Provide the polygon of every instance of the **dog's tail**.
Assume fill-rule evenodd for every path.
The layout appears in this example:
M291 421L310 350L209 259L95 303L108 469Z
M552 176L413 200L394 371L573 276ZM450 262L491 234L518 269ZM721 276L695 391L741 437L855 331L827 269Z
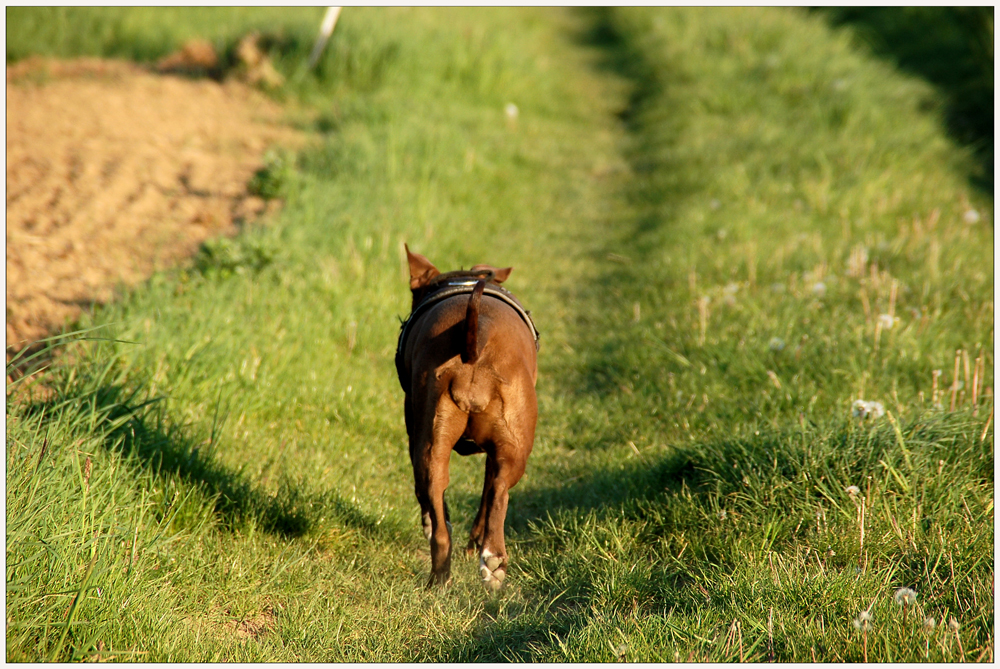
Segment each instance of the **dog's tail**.
M466 329L466 343L464 355L461 357L464 363L475 363L478 359L479 354L478 347L478 321L480 301L488 279L484 278L477 282L469 299L467 309L465 325Z

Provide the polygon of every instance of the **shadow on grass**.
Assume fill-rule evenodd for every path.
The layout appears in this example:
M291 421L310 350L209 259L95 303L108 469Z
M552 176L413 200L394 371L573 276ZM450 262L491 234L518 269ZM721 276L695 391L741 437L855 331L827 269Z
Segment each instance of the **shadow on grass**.
M596 470L581 479L519 493L510 526L534 578L525 587L531 590L523 611L505 610L491 600L471 633L460 635L444 653L446 661L531 661L549 653L571 635L592 624L596 608L605 622L671 611L688 615L708 605L717 609L732 606L732 589L719 585L720 575L736 570L742 558L734 548L740 537L755 536L771 550L787 556L802 547L830 547L844 527L835 510L838 497L850 508L846 486L876 476L879 494L894 500L911 500L896 509L901 519L912 513L958 514L969 490L990 487L993 476L992 445L977 438L983 420L966 413L929 412L902 426L900 438L888 421L862 425L850 422L741 436L689 444L658 457L634 461L618 471ZM940 555L917 545L911 550L897 546L894 556L894 583L928 583ZM992 577L992 566L977 549L955 557L956 569L987 584ZM671 550L670 538L683 537L690 549L685 560L656 559L655 568L647 570L643 550ZM850 573L858 557L840 544L825 563L833 572ZM943 577L933 582L941 589L936 603L957 611L963 604ZM617 538L606 543L607 561L573 554L574 546L603 545L604 533ZM965 486L927 481L927 473L947 467ZM823 595L824 584L810 581L797 586L804 601ZM818 508L828 508L832 527L821 531L810 523ZM921 480L921 498L914 500L910 486ZM931 516L923 518L923 532L931 536ZM991 546L992 535L975 540ZM615 556L615 540L626 543ZM784 591L770 597L797 597Z
M994 175L994 72L993 57L994 7L827 7L815 9L833 26L850 26L875 54L889 60L901 70L920 76L938 88L946 97L944 120L951 136L974 151L983 173L972 175L973 184L992 196Z
M212 505L215 517L230 531L240 532L249 522L264 532L288 538L301 537L316 529L319 513L345 526L368 533L384 534L386 528L332 491L320 493L308 492L290 480L281 480L274 496L254 486L240 473L213 460L213 436L199 443L181 427L172 423L159 404L159 399L143 400L140 391L130 391L120 384L108 383L83 392L57 391L49 399L29 404L22 409L25 414L42 415L56 421L72 413L70 420L85 423L92 432L100 435L106 448L120 453L161 479L177 478L202 492Z

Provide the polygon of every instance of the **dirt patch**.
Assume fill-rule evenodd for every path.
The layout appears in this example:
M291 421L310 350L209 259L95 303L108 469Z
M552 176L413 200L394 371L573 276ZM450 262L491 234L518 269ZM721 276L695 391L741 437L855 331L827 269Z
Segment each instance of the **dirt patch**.
M282 108L246 84L157 74L131 63L94 59L64 61L29 59L7 69L7 147L6 292L8 353L54 331L94 303L109 301L117 284L132 285L192 254L205 238L234 232L239 224L263 213L269 204L247 192L247 182L263 164L264 151L272 145L299 146L303 135L281 125Z
M240 639L256 639L274 627L276 620L276 613L273 608L269 608L249 619L227 621L223 626L228 633Z

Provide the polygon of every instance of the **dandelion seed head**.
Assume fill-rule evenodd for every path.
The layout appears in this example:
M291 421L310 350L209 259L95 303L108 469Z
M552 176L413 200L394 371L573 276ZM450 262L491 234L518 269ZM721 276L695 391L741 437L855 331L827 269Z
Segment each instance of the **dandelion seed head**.
M860 494L860 487L853 485L851 485L846 488L846 491L852 498Z
M957 633L960 628L960 625L956 618L950 617L948 622L948 626L950 630Z
M861 611L853 622L853 626L860 631L867 632L871 627L871 614L867 611Z
M936 626L936 620L932 617L929 616L924 619L922 628L924 632L930 634L935 630Z
M884 313L879 315L878 319L878 323L881 325L883 329L892 329L893 327L900 319L889 314Z
M879 418L885 415L885 409L883 404L876 401L867 401L859 399L852 404L852 417L864 419L871 418Z
M736 305L736 295L739 290L739 286L736 282L731 282L726 285L723 291L724 293L724 299L727 304L732 305Z
M512 121L517 120L519 113L519 109L517 105L513 103L508 103L505 107L505 113L508 119Z
M786 346L785 341L778 337L772 337L769 342L768 347L773 352L779 352L783 350Z
M901 606L906 606L914 604L917 598L917 593L909 588L903 587L896 590L894 597L894 601Z
M827 288L825 282L818 282L813 285L811 289L814 294L818 297L822 297L825 295Z
M964 222L970 225L977 223L980 219L980 215L978 211L974 209L969 209L964 212L963 217Z

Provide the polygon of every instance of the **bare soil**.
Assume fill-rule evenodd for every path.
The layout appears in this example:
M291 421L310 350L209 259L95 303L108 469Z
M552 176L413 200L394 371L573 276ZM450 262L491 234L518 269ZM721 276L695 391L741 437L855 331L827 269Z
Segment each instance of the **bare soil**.
M266 212L270 204L247 193L247 182L263 164L263 155L270 145L296 146L302 135L281 124L282 107L253 88L237 81L218 82L155 72L127 62L92 59L65 61L30 59L7 68L6 339L8 354L56 331L93 304L111 300L118 285L131 286L191 255L206 238L234 232L240 224Z

